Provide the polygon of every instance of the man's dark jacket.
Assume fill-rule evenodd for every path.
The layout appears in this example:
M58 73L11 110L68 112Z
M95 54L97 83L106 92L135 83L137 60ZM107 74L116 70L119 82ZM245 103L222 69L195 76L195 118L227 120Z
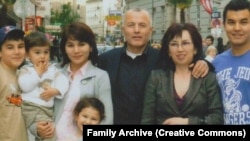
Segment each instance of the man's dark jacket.
M143 106L144 95L146 82L151 71L151 70L155 69L158 64L159 56L159 50L155 49L150 46L147 46L146 51L144 52L146 56L146 64L144 69L145 72L143 77L145 77L145 83L143 84L143 88L142 90L138 90L140 94L137 94L141 96L138 98L136 103L131 103L123 102L123 98L122 96L118 94L118 88L119 88L118 84L119 68L121 57L121 56L124 52L126 48L124 47L120 48L116 48L112 50L102 54L99 57L99 61L98 66L102 69L106 70L108 73L110 78L112 91L113 106L114 112L114 124L140 124ZM131 109L121 109L118 107L123 107L128 106L131 104L136 105L136 106L132 108L137 108L138 113L135 113L131 114Z

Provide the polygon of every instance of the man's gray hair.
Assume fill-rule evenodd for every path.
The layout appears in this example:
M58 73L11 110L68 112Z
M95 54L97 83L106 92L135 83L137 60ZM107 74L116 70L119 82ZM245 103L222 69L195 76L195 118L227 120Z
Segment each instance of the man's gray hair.
M125 12L125 13L122 18L122 24L123 26L125 22L125 18L127 14L127 13L132 11L133 12L144 12L148 15L150 22L151 27L152 25L152 17L150 13L145 9L137 7L129 9Z

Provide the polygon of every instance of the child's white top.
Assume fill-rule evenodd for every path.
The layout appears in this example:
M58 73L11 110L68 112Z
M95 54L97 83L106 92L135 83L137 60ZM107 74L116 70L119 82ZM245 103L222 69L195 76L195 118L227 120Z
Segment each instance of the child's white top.
M47 71L40 77L39 76L35 70L34 65L30 63L28 63L28 64L21 67L20 72L18 78L18 83L22 91L22 95L21 95L23 100L38 104L42 106L48 107L52 107L54 104L54 98L52 98L48 101L46 101L40 98L40 94L44 92L44 87L48 87L56 88L59 92L60 94L55 97L60 99L63 98L69 87L69 81L66 76L63 75L60 71L55 65L56 64L50 64Z

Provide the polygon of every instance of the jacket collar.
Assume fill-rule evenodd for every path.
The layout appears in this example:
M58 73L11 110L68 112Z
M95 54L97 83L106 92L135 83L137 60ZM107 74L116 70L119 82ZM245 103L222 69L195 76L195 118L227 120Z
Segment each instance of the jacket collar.
M85 72L82 79L86 79L92 77L96 75L95 71L94 71L96 66L93 65L91 61L88 61L87 65L86 63L86 68L84 69L81 68L81 72L84 71L85 71ZM65 65L63 68L63 72L64 74L68 74L69 73L68 69L69 71L69 64ZM67 75L68 77L70 76L68 75Z
M189 106L198 93L199 90L201 86L202 82L203 79L197 79L193 77L191 77L191 80L189 88L185 95L185 100L183 104L181 109L178 108L176 103L174 93L175 93L174 88L174 76L173 71L167 71L167 76L162 77L162 78L166 78L166 81L163 81L163 85L168 86L169 87L165 90L169 89L170 90L170 94L166 94L169 92L163 92L166 93L165 98L171 108L177 115L181 115L184 114L185 110L186 112L188 108L190 108Z

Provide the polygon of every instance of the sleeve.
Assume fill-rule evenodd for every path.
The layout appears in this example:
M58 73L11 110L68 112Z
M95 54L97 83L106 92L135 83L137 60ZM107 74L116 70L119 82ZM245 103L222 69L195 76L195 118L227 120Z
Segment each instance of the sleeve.
M100 75L100 76L97 81L98 81L95 89L97 90L96 93L97 98L99 98L103 103L105 107L105 119L100 123L103 124L113 124L113 106L111 93L111 89L110 80L108 75L106 71Z
M155 112L156 106L156 99L157 87L158 83L156 78L155 80L155 77L153 71L152 71L147 81L145 89L145 93L143 109L142 116L141 124L156 124L156 110Z
M97 66L98 67L105 70L105 64L104 66L105 62L104 58L102 53L101 55L99 55Z
M218 82L217 82L215 73L210 73L211 75L210 74L207 80L206 78L206 86L208 89L207 88L208 106L208 115L205 117L204 118L205 121L204 122L208 124L224 124L223 113L222 96L220 88ZM200 120L201 121L204 119Z
M103 70L107 70L109 68L109 64L114 61L111 60L115 58L113 57L109 57L115 54L112 54L112 52L106 52L101 54L100 54L98 58L98 60L97 67L103 69Z
M62 99L67 92L69 88L69 81L67 77L59 70L57 70L55 74L54 86L53 87L57 89L59 91L59 95L55 96L57 97L55 98Z
M25 93L32 91L32 90L36 88L41 80L40 79L40 78L36 72L33 68L28 69L28 67L22 67L20 70L18 77L18 83L21 90Z
M30 129L30 130L32 134L33 135L37 138L39 139L43 139L42 138L38 136L37 132L37 128L36 124L31 124Z
M209 68L209 69L210 72L214 72L215 70L215 69L212 63L211 64L208 60L204 59L203 59L207 64Z

